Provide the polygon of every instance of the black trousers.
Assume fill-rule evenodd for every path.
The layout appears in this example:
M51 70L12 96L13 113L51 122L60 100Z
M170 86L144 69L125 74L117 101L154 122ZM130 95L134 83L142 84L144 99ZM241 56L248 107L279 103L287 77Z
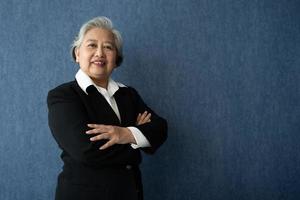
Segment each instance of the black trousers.
M76 174L67 172L63 172L59 175L57 184L55 200L128 200L143 200L143 195L141 177L140 171L138 167L134 167L130 165L120 166L116 168L109 168L100 170L93 176L89 183L89 178L85 177L80 177L83 178L79 181L77 177L86 175L85 172L79 172Z

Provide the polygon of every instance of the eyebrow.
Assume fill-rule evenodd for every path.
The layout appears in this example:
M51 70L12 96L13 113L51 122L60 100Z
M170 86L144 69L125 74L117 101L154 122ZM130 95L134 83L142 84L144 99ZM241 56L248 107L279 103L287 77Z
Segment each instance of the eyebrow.
M97 40L93 39L89 39L85 42L97 42ZM109 43L113 45L114 44L113 41L104 41L104 43Z
M98 40L91 39L89 39L85 42L96 42Z

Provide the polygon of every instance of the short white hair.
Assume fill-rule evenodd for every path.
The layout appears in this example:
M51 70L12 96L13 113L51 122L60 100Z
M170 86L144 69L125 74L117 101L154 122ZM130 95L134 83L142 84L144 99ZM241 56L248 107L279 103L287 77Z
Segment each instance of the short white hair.
M113 25L112 21L108 18L103 16L99 17L96 17L88 21L82 25L78 34L75 38L71 46L71 54L74 60L76 61L75 49L80 47L83 41L83 39L86 33L90 30L94 28L100 28L105 29L112 32L113 36L114 36L114 40L117 51L117 57L116 62L117 66L121 65L121 64L123 60L123 56L122 47L123 43L122 37L119 31L114 28Z

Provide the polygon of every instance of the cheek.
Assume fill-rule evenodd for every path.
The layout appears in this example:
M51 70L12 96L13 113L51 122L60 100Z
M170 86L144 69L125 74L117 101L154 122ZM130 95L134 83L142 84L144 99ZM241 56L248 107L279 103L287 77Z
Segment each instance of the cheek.
M83 53L81 55L80 53L79 61L82 63L88 63L90 59L91 56L89 54Z
M117 55L115 54L111 56L110 59L111 63L116 64L117 59Z

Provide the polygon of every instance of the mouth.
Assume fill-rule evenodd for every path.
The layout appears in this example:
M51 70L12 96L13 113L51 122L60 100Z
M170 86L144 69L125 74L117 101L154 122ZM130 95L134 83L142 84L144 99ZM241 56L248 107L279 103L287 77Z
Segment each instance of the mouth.
M104 67L106 63L105 61L101 60L95 60L97 61L93 61L91 62L99 67Z

